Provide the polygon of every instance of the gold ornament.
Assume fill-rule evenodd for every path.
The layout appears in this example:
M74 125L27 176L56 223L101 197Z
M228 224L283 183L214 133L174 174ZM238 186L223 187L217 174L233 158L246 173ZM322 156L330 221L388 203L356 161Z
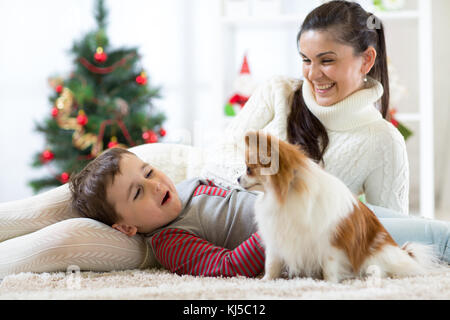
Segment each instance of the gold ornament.
M63 85L64 83L64 79L61 77L50 77L52 78L48 78L48 84L49 84L51 88L56 89L57 86L59 85Z
M91 155L95 157L103 150L103 142L99 140L97 135L90 133L85 133L84 126L80 125L77 121L77 117L70 117L74 101L74 96L70 89L64 87L61 94L56 101L56 106L59 111L56 117L57 122L60 127L66 130L74 130L72 137L72 142L75 147L81 150L84 150L92 146Z
M118 118L122 118L128 115L129 111L129 106L127 102L124 99L120 98L116 98L114 101L114 102L116 106L116 114Z

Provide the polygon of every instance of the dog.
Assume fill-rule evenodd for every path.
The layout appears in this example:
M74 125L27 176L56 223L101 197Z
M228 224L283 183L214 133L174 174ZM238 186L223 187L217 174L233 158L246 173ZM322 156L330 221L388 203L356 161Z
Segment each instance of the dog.
M401 249L386 230L372 211L365 205L336 177L328 173L316 163L307 157L300 147L288 143L268 134L258 131L245 134L245 152L246 172L238 178L239 184L246 189L261 186L264 191L255 200L255 218L266 252L264 281L281 277L283 271L287 271L289 277L302 276L320 279L337 283L350 278L371 276L382 277L402 277L425 274L437 266L437 260L431 247L415 243L406 243Z

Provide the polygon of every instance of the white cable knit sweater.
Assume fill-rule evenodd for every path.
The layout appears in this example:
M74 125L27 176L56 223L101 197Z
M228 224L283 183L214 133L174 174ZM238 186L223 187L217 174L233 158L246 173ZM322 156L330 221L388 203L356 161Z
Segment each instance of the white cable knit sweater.
M370 77L367 88L358 91L333 106L324 107L317 104L308 81L304 82L302 89L303 96L308 108L326 127L329 138L329 144L324 155L325 170L341 179L354 194L364 193L369 203L395 210L408 215L409 169L405 142L398 130L390 123L383 119L374 104L383 94L382 84ZM244 136L247 131L261 129L287 141L287 118L289 114L293 95L301 80L282 77L274 77L255 91L243 109L227 127L224 138L207 152L206 162L201 175L204 178L213 180L217 183L226 186L237 186L237 178L245 171L244 152Z

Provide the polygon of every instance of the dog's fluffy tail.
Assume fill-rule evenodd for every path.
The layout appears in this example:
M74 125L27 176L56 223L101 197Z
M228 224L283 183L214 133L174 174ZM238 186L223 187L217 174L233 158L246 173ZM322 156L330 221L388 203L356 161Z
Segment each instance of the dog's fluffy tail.
M394 263L395 267L392 273L393 277L404 277L431 274L437 272L442 271L443 266L440 262L436 254L432 245L428 245L412 242L406 242L401 248L401 252L403 257L399 256L396 264Z
M445 267L440 261L437 255L434 250L433 246L421 244L413 242L407 242L400 248L404 251L419 265L422 270L423 274L432 272L441 271Z
M388 245L376 255L367 261L365 271L368 276L386 277L386 276L398 278L431 274L448 270L448 266L445 266L439 259L434 251L433 246L425 245L417 243L407 242L400 248L396 246Z

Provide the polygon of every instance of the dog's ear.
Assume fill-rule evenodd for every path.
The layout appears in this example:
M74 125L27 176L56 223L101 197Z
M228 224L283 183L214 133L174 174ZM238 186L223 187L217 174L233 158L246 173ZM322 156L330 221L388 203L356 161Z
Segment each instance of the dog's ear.
M302 167L306 167L306 159L305 155L301 152L297 146L291 144L278 139L277 154L272 156L277 157L279 162L279 169L278 173L272 176L272 184L275 188L278 200L281 204L284 202L290 188L293 187L298 189L299 185L295 184L294 186L292 183L295 176L295 171Z
M282 161L282 167L287 170L291 171L296 169L300 166L305 165L307 157L305 155L301 150L299 146L294 145L280 140L279 145L280 161Z

